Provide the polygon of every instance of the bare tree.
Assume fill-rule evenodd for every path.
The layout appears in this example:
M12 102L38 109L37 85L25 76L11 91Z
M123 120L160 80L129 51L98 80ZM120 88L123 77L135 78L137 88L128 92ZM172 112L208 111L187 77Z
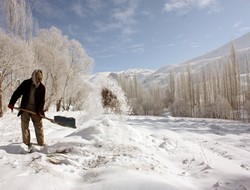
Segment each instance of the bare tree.
M194 87L193 74L191 73L190 64L188 64L187 69L187 86L188 100L190 104L190 106L191 118L194 114L194 112L195 98Z
M246 83L245 87L246 85L245 96L245 100L244 104L245 110L247 113L249 123L250 121L250 64L248 59L246 55Z
M70 101L73 97L74 93L68 93L66 92L70 92L72 84L75 80L74 79L80 80L78 79L82 76L80 75L88 74L93 63L93 60L87 55L79 42L75 40L70 40L72 41L68 41L68 59L69 69L65 71L64 77L65 81L62 85L62 89L63 89L61 96L58 101L58 106L59 110L61 106L61 103L65 104L65 103ZM63 106L64 108L65 110L65 106Z
M3 105L2 101L3 103L2 95L3 91L2 90L2 79L3 81L2 77L2 73L0 70L0 117L4 116L3 115Z
M19 37L24 40L28 39L29 40L31 39L33 27L33 19L31 11L29 5L25 3L27 2L24 0L4 0L4 5L6 12L6 18L8 25L8 32L12 35L18 36Z
M123 75L119 75L117 79L118 83L125 93L130 103L130 105L132 109L132 113L136 115L144 114L143 113L143 100L144 94L141 83L138 80L136 75L132 78L127 78Z
M238 56L235 45L232 42L231 51L231 56L230 54L232 69L232 91L231 89L232 95L232 100L231 104L233 109L234 109L236 113L234 115L234 119L240 119L241 117L241 111L240 113L241 105L240 107L241 101L240 99L241 91L240 75L239 64Z
M202 88L203 98L202 100L204 108L206 109L206 105L208 104L208 98L207 83L207 79L205 69L203 65L202 70L202 84L203 82Z
M67 52L67 41L66 37L62 35L61 31L56 28L52 27L51 29L43 29L39 31L38 36L34 40L34 44L35 58L36 62L39 67L43 67L45 71L44 70L45 79L44 81L47 89L46 98L46 104L45 106L47 110L51 104L56 103L56 101L60 99L60 94L64 91L60 88L60 81L64 80L64 76L65 72L68 72L69 68L67 64L68 57L66 56Z
M4 0L4 5L7 13L6 20L7 18L8 28L9 33L13 33L14 35L15 28L17 21L16 17L17 7L17 0Z
M1 64L0 71L1 75L0 80L0 93L2 98L0 100L1 101L0 105L2 105L3 99L5 96L9 97L13 90L13 82L17 79L22 75L27 75L27 74L30 70L33 63L33 55L31 51L32 51L28 44L24 41L20 39L17 39L6 34L1 30L0 31L0 66ZM1 110L3 110L3 107L0 107Z
M59 29L53 27L49 29L41 29L34 41L34 45L36 61L38 65L44 67L45 71L45 85L47 86L48 90L46 102L46 108L49 108L51 104L56 104L57 110L59 112L61 108L65 109L69 109L70 105L74 104L74 95L77 95L78 91L74 86L74 83L78 84L77 80L82 80L82 76L86 75L90 70L93 60L85 52L80 43L75 40L68 40L68 37L63 35ZM72 93L73 87L74 91ZM83 88L78 88L80 90Z
M168 107L169 104L172 104L174 102L175 98L175 77L174 70L171 70L169 73L168 77L167 94L166 93L168 101L167 102L168 105L165 105Z
M195 75L194 73L194 77L196 82L194 86L194 97L195 95L194 100L194 117L201 117L201 87L200 76L197 72Z

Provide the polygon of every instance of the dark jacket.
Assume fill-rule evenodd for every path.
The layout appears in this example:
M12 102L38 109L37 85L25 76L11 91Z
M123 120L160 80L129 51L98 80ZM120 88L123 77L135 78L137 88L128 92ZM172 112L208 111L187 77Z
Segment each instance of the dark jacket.
M24 110L28 103L30 94L30 89L32 85L32 80L31 78L22 82L20 85L14 92L9 103L9 104L14 106L14 105L18 99L22 96L21 106ZM45 101L45 87L41 82L39 86L35 90L35 112L44 115L44 110L43 112ZM19 111L18 116L21 115L22 111Z

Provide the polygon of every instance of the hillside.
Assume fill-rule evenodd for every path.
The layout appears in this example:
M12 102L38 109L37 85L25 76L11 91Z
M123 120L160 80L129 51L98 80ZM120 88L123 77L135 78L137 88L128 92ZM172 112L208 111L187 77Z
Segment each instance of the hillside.
M144 86L147 86L155 83L164 85L167 81L167 77L169 72L173 70L177 73L186 70L188 63L191 67L191 71L199 72L204 65L208 68L213 64L219 62L219 60L230 55L231 47L233 42L237 50L239 58L240 64L240 68L241 74L245 74L246 71L245 66L246 62L246 58L250 61L250 32L234 40L227 43L219 48L201 56L192 59L186 62L178 64L167 65L158 69L158 70L154 71L143 69L134 69L128 70L121 72L115 73L111 73L107 76L114 78L118 78L119 75L123 75L126 78L132 78L135 76L141 81Z
M249 49L250 47L250 32L236 39L231 39L233 40L229 42L219 48L212 51L208 53L198 57L190 60L190 62L194 62L205 59L209 59L216 58L230 54L230 52L231 44L233 43L239 51L244 51Z

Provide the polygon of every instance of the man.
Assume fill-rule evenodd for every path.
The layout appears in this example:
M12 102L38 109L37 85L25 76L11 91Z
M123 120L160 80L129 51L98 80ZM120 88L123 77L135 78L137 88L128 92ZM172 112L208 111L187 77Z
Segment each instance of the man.
M38 145L43 146L44 144L44 132L43 128L41 115L44 115L44 110L43 112L45 101L45 86L41 83L43 75L42 71L40 70L34 70L30 79L24 80L20 85L14 92L10 100L8 107L13 111L14 106L17 100L22 96L22 99L20 108L28 110L36 113L36 115L23 111L19 111L18 116L22 115L21 116L21 123L22 133L23 143L30 147L30 136L29 123L30 119L32 120L35 130L36 137Z

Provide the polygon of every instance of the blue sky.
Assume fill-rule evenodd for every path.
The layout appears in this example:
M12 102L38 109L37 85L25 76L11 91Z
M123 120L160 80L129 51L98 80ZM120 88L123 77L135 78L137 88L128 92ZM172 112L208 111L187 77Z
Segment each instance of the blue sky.
M58 28L71 39L75 39L79 41L88 53L95 61L94 72L111 71L118 71L136 68L143 68L156 70L169 64L178 64L201 55L207 53L244 34L250 31L250 0L28 0L32 9L33 17L38 20L40 28L47 28L54 26Z

